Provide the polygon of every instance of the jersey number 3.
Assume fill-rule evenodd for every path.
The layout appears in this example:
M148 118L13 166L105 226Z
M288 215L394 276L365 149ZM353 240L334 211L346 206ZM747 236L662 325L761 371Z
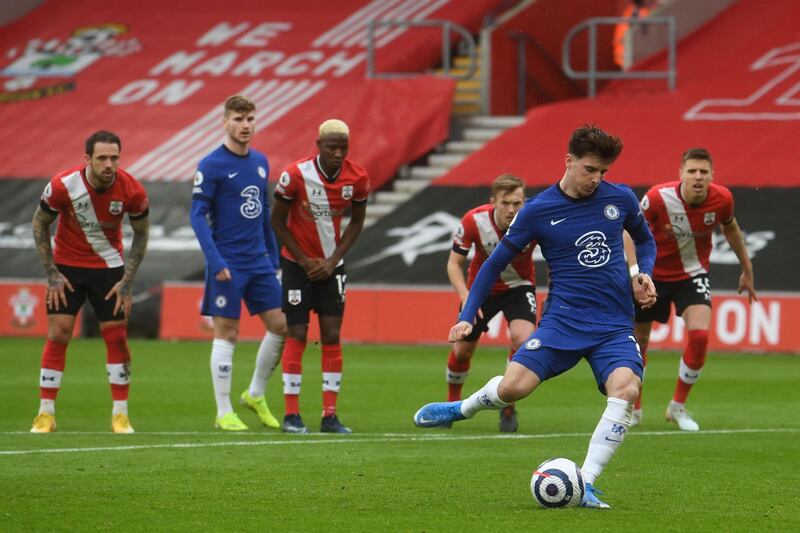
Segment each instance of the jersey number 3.
M257 218L262 212L262 205L260 199L260 190L257 186L249 186L242 190L240 194L245 200L240 207L240 212L245 218L252 219Z

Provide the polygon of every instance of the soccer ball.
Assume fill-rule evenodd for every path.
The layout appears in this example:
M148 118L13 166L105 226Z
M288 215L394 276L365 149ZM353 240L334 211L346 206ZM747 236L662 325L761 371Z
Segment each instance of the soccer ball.
M581 471L577 464L567 458L553 458L545 461L539 465L532 475L531 484L531 491L535 501L543 507L548 508L575 506L579 505L583 498L585 489Z

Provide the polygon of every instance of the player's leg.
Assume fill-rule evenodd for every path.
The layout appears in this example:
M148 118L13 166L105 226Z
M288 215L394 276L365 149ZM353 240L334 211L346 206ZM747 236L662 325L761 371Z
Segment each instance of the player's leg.
M336 406L341 386L343 367L343 361L340 335L342 316L319 315L319 319L322 350L321 364L323 381L322 385L323 409L320 430L322 432L347 434L353 431L341 423L336 412Z
M312 286L301 267L296 263L282 258L282 307L287 323L287 335L281 359L285 412L284 420L280 427L283 432L294 433L307 433L308 429L303 422L299 410L299 398L302 382L302 357L306 346L310 311L313 306L313 291Z
M599 388L607 397L607 405L590 439L586 457L582 467L582 472L587 489L582 505L586 507L605 508L610 507L597 498L598 491L594 487L594 482L607 465L623 441L631 422L631 411L638 394L644 372L638 346L634 336L625 331L611 338L591 352L587 358L593 371Z
M533 298L534 305L531 307L532 316L523 318L517 318L509 320L509 327L511 346L511 352L507 363L510 364L515 354L533 334L535 330L535 320L536 312L534 294ZM499 431L504 432L517 432L519 425L518 416L515 407L515 403L512 403L500 410ZM529 294L533 294L532 290Z
M681 430L688 431L699 431L699 425L684 407L690 391L697 380L704 365L706 358L710 324L712 315L710 285L707 275L700 275L685 281L675 297L676 313L684 319L688 339L679 366L679 372L672 400L667 408L666 415L667 420L676 423Z
M336 412L336 405L341 385L343 373L343 361L340 334L345 305L346 293L346 273L343 267L337 267L331 277L322 282L314 284L316 292L315 308L319 317L320 333L322 349L322 355L321 360L323 381L322 385L323 409L320 425L320 431L332 433L351 433L350 429L341 423Z
M265 398L267 383L279 363L285 342L287 328L285 315L281 309L282 295L281 287L277 277L270 273L254 280L248 286L245 292L245 302L252 314L258 314L265 326L267 331L258 348L254 370L249 387L240 396L240 403L257 414L262 424L268 427L277 428L281 426L278 420L272 415Z
M40 390L40 404L38 413L33 422L31 433L48 433L56 430L55 409L56 398L60 388L66 360L66 351L74 329L76 319L75 315L61 314L48 314L48 332L42 354L39 380Z
M666 282L654 281L658 295L658 299L655 305L648 309L643 309L636 307L634 323L634 335L639 346L641 355L643 369L647 364L647 354L653 321L665 324L669 321L675 289L678 285L673 282ZM632 427L640 424L643 418L642 399L643 386L641 387L632 412Z
M230 396L233 365L233 355L239 332L239 320L241 311L242 287L246 282L246 274L231 269L231 281L217 281L213 274L206 272L206 281L201 314L212 317L213 327L213 337L210 359L210 369L217 411L215 421L215 427L227 431L242 431L248 429L235 412L231 403Z
M457 401L461 399L462 391L465 381L468 376L472 358L477 348L481 330L476 326L468 337L453 344L453 346L448 356L446 371L446 380L448 387L448 394L447 401Z
M124 267L109 269L97 269L93 274L93 279L89 286L88 299L95 312L106 348L106 367L112 398L112 407L111 428L113 432L125 434L134 432L128 416L128 402L131 373L131 358L127 340L127 323L121 308L115 313L115 299L106 299L105 297L114 285L120 281L124 274Z
M652 322L634 323L634 334L640 347L642 359L642 365L646 370L647 360L647 349L649 344L649 340L652 327ZM639 394L634 405L632 413L631 426L636 426L640 424L643 417L642 402L643 382L640 386Z
M38 413L33 422L31 433L48 433L56 430L55 409L55 402L61 385L65 364L67 348L73 333L77 314L85 301L87 289L80 275L80 269L58 265L59 270L69 281L74 290L65 290L67 303L65 307L62 301L57 310L49 301L47 306L48 322L48 332L42 354L39 383L40 387L40 405Z

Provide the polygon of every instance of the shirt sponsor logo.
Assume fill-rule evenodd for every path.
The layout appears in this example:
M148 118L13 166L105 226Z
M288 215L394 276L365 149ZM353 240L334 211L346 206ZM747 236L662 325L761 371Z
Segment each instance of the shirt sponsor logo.
M583 249L578 253L577 258L580 264L587 267L592 268L600 267L608 263L611 255L611 248L606 244L607 240L605 234L596 230L585 233L576 240L575 246Z

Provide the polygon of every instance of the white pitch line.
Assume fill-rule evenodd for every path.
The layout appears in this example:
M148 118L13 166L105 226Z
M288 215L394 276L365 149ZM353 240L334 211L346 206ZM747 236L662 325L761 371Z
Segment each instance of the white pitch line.
M163 444L69 448L14 450L0 451L0 455L6 456L19 455L113 451L123 451L157 449L208 448L234 446L273 446L327 444L344 444L394 442L413 442L493 440L533 440L559 438L588 437L590 433L519 434L497 435L469 435L461 436L437 434L425 435L414 433L403 434L388 433L364 438L354 436L314 439L312 434L289 440L230 441L203 443L171 443ZM764 429L730 429L706 430L697 432L667 431L632 432L629 436L678 436L778 433L791 433L800 432L800 428L768 428ZM139 433L139 435L192 435L205 434L188 432L186 433ZM75 432L70 434L96 434L91 432ZM15 431L0 434L17 434Z

